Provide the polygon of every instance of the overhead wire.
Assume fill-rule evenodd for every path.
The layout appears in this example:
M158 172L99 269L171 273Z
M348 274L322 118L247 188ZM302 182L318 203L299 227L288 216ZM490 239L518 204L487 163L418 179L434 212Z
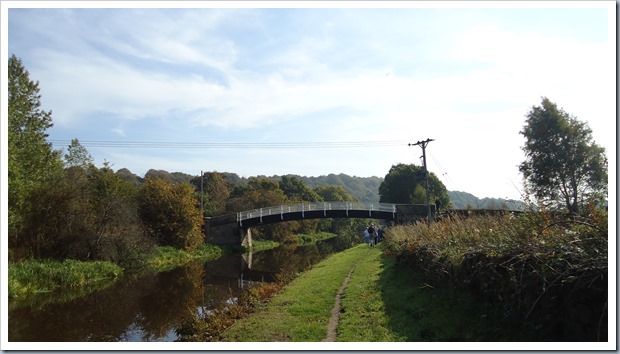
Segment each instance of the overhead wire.
M449 190L455 190L454 187L456 187L454 182L450 176L445 170L442 166L434 156L433 154L429 152L429 155L432 160L434 163L438 168L442 176L442 177L446 177L449 181L451 185L451 189Z
M408 141L359 141L337 142L316 141L314 142L167 142L161 141L157 142L139 141L116 141L94 140L80 140L79 143L86 147L128 148L161 148L172 149L176 148L185 149L213 149L217 148L236 149L305 149L338 148L386 147L395 146L406 145ZM71 144L71 140L49 140L49 142L55 145L67 145Z

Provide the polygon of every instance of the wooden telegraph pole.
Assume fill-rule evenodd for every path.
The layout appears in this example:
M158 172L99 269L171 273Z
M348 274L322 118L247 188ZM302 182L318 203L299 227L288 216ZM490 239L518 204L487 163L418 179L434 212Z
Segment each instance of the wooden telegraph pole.
M434 139L427 139L424 141L419 141L414 144L409 143L408 146L413 146L417 145L422 147L423 153L423 163L425 179L426 200L427 208L427 222L430 223L431 221L431 215L430 198L428 180L428 173L426 160L425 149L429 142L434 141Z

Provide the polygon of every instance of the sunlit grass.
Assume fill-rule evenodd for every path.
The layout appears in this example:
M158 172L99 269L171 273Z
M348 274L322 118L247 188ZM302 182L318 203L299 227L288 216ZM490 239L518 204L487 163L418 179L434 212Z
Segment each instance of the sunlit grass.
M9 264L9 297L15 299L19 299L32 294L50 292L60 289L75 288L82 288L98 282L106 281L120 277L123 273L123 269L119 266L110 262L96 261L85 262L69 259L64 261L42 260L29 260Z
M471 294L486 303L493 304L502 317L493 326L523 340L602 340L606 338L608 243L607 212L593 208L589 213L581 216L542 212L496 215L457 217L436 222L394 227L387 231L385 239L387 254L395 256L401 266L408 266L420 271L426 277L446 282L465 294Z
M362 260L368 251L367 247L359 246L329 257L295 279L271 300L268 305L249 317L237 321L223 336L224 341L291 341L296 342L305 341L312 342L321 341L327 336L327 327L338 290L351 269L358 261Z
M324 232L319 232L321 233L307 234L298 234L296 235L297 243L301 245L314 243L320 241L337 237L337 235L332 233Z
M169 246L157 247L155 253L148 258L146 265L151 269L153 269L159 272L175 268L183 265L193 260L204 260L206 261L215 259L221 256L224 252L222 248L218 246L210 244L204 244L199 246L196 250L190 252L172 247Z
M344 294L338 330L338 341L347 342L411 342L488 340L492 338L488 328L486 308L472 297L456 291L447 283L426 278L419 270L396 265L394 257L385 256L380 250L374 249L366 260L358 265Z

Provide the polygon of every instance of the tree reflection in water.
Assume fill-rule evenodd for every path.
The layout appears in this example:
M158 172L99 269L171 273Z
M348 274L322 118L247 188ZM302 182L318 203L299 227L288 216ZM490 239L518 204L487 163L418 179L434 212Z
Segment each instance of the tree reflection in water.
M70 341L74 342L91 341L171 341L177 339L174 330L190 316L199 311L208 311L223 302L237 297L243 290L239 286L239 278L242 273L245 279L257 281L273 281L279 274L294 275L307 269L321 260L328 254L348 248L350 244L336 238L305 246L287 245L243 257L239 255L229 256L207 263L193 262L166 272L136 276L127 276L108 288L79 298L63 302L53 302L40 306L27 306L9 309L9 341Z

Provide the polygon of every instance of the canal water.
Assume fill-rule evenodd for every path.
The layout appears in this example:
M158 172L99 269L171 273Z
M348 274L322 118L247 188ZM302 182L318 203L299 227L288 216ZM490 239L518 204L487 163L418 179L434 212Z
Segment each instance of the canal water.
M305 246L283 246L270 250L249 254L226 256L210 262L193 262L169 271L137 276L126 276L107 288L72 300L55 300L62 298L59 294L48 294L50 298L27 305L19 306L9 303L8 325L9 341L44 342L129 341L133 342L152 341L173 341L177 339L176 330L185 320L194 314L209 311L224 302L232 302L247 288L257 283L274 281L281 274L296 274L307 269L330 254L344 250L348 246L336 238Z

